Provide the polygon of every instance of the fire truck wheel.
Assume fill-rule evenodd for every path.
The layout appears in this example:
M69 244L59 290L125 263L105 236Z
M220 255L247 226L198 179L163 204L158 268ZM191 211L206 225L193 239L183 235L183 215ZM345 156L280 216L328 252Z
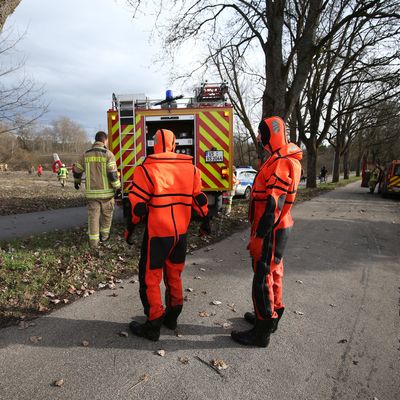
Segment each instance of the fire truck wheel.
M245 190L244 194L244 198L247 200L251 199L250 198L251 192L251 188L249 187L248 186Z

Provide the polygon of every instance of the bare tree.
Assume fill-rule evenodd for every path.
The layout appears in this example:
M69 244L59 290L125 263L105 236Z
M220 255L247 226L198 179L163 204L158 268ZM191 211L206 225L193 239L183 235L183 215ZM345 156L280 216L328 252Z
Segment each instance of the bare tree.
M0 34L0 120L2 123L0 130L0 134L8 131L15 131L36 121L47 112L48 105L43 100L44 88L36 85L34 81L24 73L25 59L21 58L17 61L13 61L16 53L16 46L23 37L22 35L15 38L12 31L4 32L3 30Z
M307 150L307 187L316 187L316 178L318 149L326 139L329 133L332 145L337 146L337 164L340 156L348 147L343 140L344 131L340 130L337 140L334 139L337 132L332 129L333 126L342 129L345 124L353 124L354 119L351 115L371 106L380 101L385 101L396 95L400 71L398 65L394 61L398 58L399 18L397 14L391 14L387 3L384 9L379 8L370 13L364 14L350 19L326 42L324 47L314 59L313 65L300 100L297 104L296 109L300 137ZM332 31L336 21L329 19L323 20L318 34L326 37L328 32ZM340 99L344 87L348 94L356 94L357 102L354 96L346 96ZM338 179L337 169L334 174L334 180Z

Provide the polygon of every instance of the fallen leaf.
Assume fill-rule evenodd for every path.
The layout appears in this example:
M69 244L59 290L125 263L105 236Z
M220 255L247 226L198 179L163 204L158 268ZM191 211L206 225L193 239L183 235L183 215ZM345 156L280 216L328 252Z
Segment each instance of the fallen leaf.
M181 332L177 331L175 331L176 338L177 337L179 338L184 336L183 335Z
M129 336L127 332L125 331L121 331L120 333L119 331L119 336L124 337L128 337Z
M221 305L222 303L222 302L217 300L214 300L209 304L214 305Z
M200 280L203 279L199 276L195 276L194 279Z
M107 285L109 289L114 290L116 289L116 287L115 283L108 283L108 285Z
M81 343L82 346L84 347L88 347L89 345L89 341L83 340Z
M139 280L134 279L133 279L128 282L132 284L139 282L137 281Z
M53 382L53 386L58 387L62 387L64 384L64 380L62 379L58 379L60 380L57 380Z
M337 342L341 344L343 343L347 343L349 341L346 339L342 339Z
M181 362L181 363L186 365L189 364L189 358L187 357L178 357L178 361Z
M157 349L156 354L162 357L164 357L166 355L166 351L162 349L159 350L158 351Z
M224 261L223 259L220 259L216 260L216 263L220 263Z
M38 307L38 311L41 312L46 312L50 310L45 306L44 306L41 304L39 304Z
M106 287L106 284L104 283L99 283L98 285L98 289L102 289Z
M296 280L296 283L303 284L303 281L301 280Z
M207 291L202 291L202 294L206 295L207 293Z
M44 296L52 298L56 297L55 296L55 294L51 292L47 291L44 293Z
M42 337L40 336L32 336L28 339L33 343L37 343L41 341L42 339Z
M228 304L228 307L232 310L230 311L237 312L237 310L234 303L230 303L232 304Z
M300 315L304 315L304 313L300 311L294 311L295 314Z
M194 289L189 287L189 288L186 289L187 292L193 292L194 290Z
M68 290L67 290L70 294L74 294L76 292L76 288L72 285L70 285Z
M228 368L227 364L222 360L220 359L215 359L210 361L211 365L218 369L219 370L224 370Z
M50 302L56 305L57 304L61 302L61 300L59 299L51 299Z
M69 300L67 299L63 299L64 304L70 303L69 302Z
M206 311L201 311L200 313L199 311L199 316L202 317L209 317L209 313Z
M207 270L204 268L199 268L200 271L204 272Z
M338 307L334 304L332 303L328 305L332 306L330 307Z
M29 327L37 325L33 322L23 321L21 321L18 326L18 329L22 330L25 329L29 328Z

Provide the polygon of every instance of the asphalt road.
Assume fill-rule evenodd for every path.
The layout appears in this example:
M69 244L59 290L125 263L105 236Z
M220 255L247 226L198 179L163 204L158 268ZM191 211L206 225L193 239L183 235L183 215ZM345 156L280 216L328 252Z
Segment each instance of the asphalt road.
M227 323L238 329L249 327L241 317L250 307L251 268L245 248L249 232L240 232L208 249L199 250L188 257L188 267L184 274L184 286L195 289L188 296L180 322L180 337L163 328L161 342L155 343L131 336L122 337L117 334L126 330L129 319L142 315L137 283L124 282L113 292L109 290L99 292L35 321L36 325L23 330L13 327L0 330L0 399L8 399L185 399L272 399L276 400L307 399L363 399L394 400L400 398L400 330L399 318L400 296L400 201L370 195L356 183L296 206L294 211L295 225L285 258L286 272L284 286L284 294L287 310L267 349L241 347L229 339L230 328L225 330L220 324ZM229 367L220 374L195 357L205 360L222 359ZM52 387L52 381L64 379L64 387ZM160 349L166 350L163 358L153 352ZM177 357L188 357L188 364L181 363ZM210 317L199 317L200 311L207 311ZM34 344L30 339L39 335L42 339ZM209 305L212 300L222 301L221 305ZM90 342L88 348L81 345L83 340Z
M87 223L87 207L74 207L72 208L57 209L31 213L0 216L0 240L11 240L17 238L28 237L34 234L44 233L56 230L63 230L83 226ZM114 214L114 219L122 219L122 209L116 206Z

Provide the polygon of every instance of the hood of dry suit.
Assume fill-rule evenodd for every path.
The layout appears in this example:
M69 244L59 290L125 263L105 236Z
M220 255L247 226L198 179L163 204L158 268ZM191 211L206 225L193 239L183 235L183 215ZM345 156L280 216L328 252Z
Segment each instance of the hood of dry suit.
M271 117L262 119L259 125L258 130L259 133L258 138L259 142L265 150L272 154L277 151L288 143L284 121L280 117L275 116Z
M154 136L154 154L156 154L168 152L173 152L175 151L176 143L176 139L174 134L172 131L164 129L159 129Z

